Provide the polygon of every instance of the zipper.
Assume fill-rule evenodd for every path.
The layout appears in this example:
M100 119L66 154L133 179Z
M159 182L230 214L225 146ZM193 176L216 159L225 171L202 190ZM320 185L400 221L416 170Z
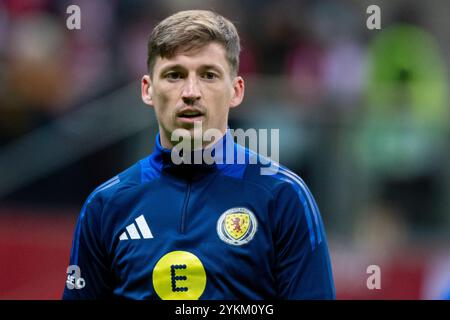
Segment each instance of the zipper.
M187 189L186 194L183 205L181 219L181 224L180 231L183 235L185 232L185 224L187 212L187 208L188 206L191 189L191 182L189 179L187 182Z

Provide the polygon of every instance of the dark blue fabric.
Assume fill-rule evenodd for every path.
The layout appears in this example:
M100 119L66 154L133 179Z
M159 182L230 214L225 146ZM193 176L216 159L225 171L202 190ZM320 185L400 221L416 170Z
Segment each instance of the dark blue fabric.
M75 231L69 265L77 265L85 282L85 288L69 290L66 286L63 299L90 299L120 297L134 299L159 299L153 286L152 273L157 261L168 252L179 250L190 252L197 256L204 266L207 277L206 287L199 299L335 299L335 291L326 237L319 211L312 195L302 180L286 168L276 167L279 171L273 175L261 175L262 164L252 162L258 155L234 143L229 131L221 140L214 145L217 149L213 154L218 163L173 165L170 155L171 151L162 147L157 135L155 152L97 188L88 198L81 211ZM219 238L217 230L217 221L226 210L237 207L245 207L255 215L258 227L253 239L245 244L237 246L228 244ZM142 214L154 236L150 239L119 241L121 234ZM244 163L236 164L237 159L245 159Z

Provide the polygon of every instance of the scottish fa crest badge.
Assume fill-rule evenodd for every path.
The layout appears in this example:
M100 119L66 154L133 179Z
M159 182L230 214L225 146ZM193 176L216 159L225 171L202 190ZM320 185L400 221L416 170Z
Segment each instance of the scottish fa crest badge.
M220 217L217 223L217 232L220 239L225 242L232 245L242 245L247 243L252 240L257 230L257 221L254 215L251 211L246 208L236 207L237 208L232 208L224 212Z

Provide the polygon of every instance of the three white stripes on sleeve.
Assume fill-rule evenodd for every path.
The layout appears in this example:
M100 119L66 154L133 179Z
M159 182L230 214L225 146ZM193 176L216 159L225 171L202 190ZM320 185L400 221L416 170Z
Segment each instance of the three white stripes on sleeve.
M152 232L151 231L143 215L140 215L139 217L135 219L136 225L137 223L137 229L135 223L133 223L127 226L125 231L120 235L119 240L137 239L141 239L141 234L143 239L149 239L153 238ZM138 229L139 229L140 233L139 235ZM127 233L128 233L129 237L128 239Z

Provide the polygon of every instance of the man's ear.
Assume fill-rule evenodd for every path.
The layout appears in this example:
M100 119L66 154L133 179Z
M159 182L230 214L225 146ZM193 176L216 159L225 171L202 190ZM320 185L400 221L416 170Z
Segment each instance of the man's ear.
M145 75L142 77L141 84L141 95L142 99L145 104L153 106L153 97L152 99L153 86L151 81L151 77L149 75Z
M241 104L242 100L243 101L245 89L245 84L243 78L239 76L237 76L233 81L233 93L232 98L230 102L230 108L232 108L236 107Z

